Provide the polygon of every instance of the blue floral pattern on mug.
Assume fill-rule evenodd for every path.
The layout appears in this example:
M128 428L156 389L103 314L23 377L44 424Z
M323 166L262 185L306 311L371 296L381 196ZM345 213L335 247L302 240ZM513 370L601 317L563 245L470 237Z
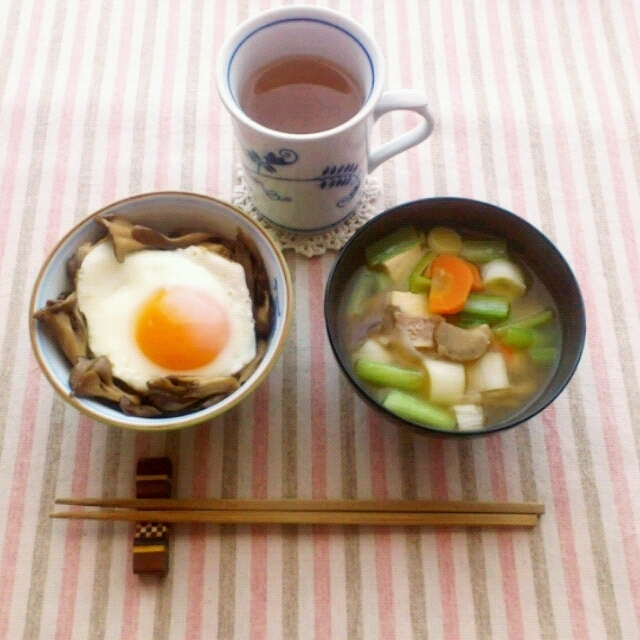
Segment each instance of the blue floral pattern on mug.
M291 203L292 199L288 196L282 196L277 190L267 188L263 182L255 176L272 177L279 180L294 182L316 182L320 189L330 189L342 187L351 187L350 191L336 202L336 206L341 208L350 203L357 194L361 185L361 174L358 163L349 163L337 165L327 165L319 175L309 179L299 178L276 177L279 168L295 164L299 158L299 154L291 149L283 148L275 152L268 152L262 156L253 149L248 149L246 153L248 157L255 165L253 180L259 185L266 196L271 200Z
M283 196L277 190L267 188L264 183L255 176L250 176L261 188L264 193L269 199L273 201L284 202L292 202L292 198L288 196Z
M346 206L355 196L361 184L360 174L357 163L351 163L344 165L327 166L316 180L319 180L319 185L321 189L338 187L353 186L352 190L345 196L338 201L337 206L342 207Z
M251 149L247 150L247 155L256 165L257 174L263 169L270 173L277 173L276 167L288 166L296 163L299 158L298 153L290 149L283 148L279 150L277 154L273 152L268 152L262 157L255 151Z

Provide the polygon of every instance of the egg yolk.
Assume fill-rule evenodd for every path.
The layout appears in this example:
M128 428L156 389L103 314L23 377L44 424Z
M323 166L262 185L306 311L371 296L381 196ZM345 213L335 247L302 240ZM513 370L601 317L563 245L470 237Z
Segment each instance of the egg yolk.
M165 368L178 371L196 369L214 360L227 343L230 331L230 324L227 312L221 304L211 296L200 290L182 286L160 288L150 296L140 309L135 326L135 339L142 352L154 363Z

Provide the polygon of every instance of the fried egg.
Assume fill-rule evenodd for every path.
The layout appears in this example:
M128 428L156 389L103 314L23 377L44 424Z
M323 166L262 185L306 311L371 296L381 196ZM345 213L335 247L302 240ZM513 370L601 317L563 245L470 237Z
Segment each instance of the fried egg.
M256 342L251 298L242 265L197 245L171 251L145 250L129 254L121 264L116 259L110 242L104 241L95 245L84 259L76 277L76 292L79 308L86 318L89 346L95 357L106 356L112 364L113 375L139 391L147 391L147 381L168 375L226 376L235 374L256 356Z

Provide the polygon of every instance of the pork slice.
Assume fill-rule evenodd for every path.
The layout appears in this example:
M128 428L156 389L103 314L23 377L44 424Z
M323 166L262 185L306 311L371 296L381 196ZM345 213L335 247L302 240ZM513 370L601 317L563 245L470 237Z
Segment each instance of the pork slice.
M437 326L442 323L442 317L433 315L425 316L410 315L400 311L396 311L392 314L395 326L406 334L415 348L423 348L430 349L435 346L434 335Z

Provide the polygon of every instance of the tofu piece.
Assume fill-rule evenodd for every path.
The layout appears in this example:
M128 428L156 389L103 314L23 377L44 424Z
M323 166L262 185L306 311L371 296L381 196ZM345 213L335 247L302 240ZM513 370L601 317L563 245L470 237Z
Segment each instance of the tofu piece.
M376 340L372 338L368 338L353 354L353 362L355 362L359 359L369 360L386 364L389 364L393 362L393 357L389 351L381 344Z
M426 295L413 293L408 291L403 291L395 290L390 292L389 299L390 304L397 307L406 314L416 316L424 316L428 315L428 299Z
M401 287L406 287L409 276L415 266L422 256L423 247L418 243L408 249L384 261L383 264L396 286Z

